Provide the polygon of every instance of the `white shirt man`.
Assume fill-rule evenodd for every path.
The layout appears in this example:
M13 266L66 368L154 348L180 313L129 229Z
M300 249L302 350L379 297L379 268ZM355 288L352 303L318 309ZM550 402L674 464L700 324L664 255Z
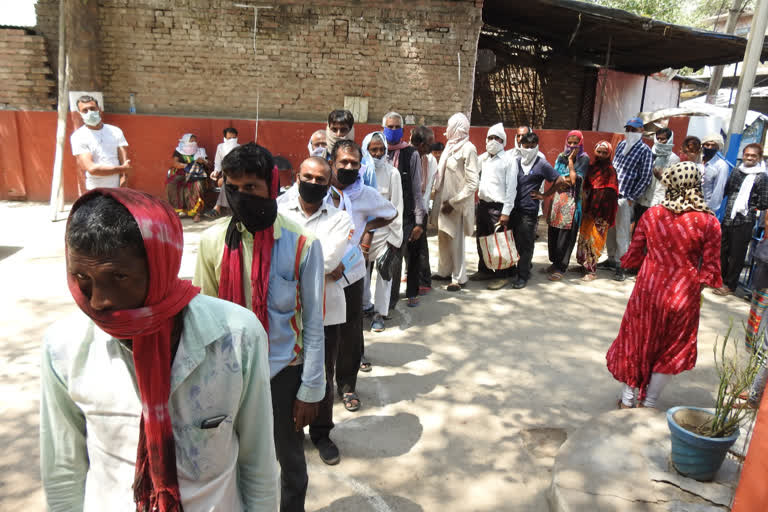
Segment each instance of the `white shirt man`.
M507 276L507 271L499 271L495 272L487 267L483 259L480 244L480 238L492 234L499 223L506 227L509 221L509 216L514 206L517 184L517 170L514 160L503 150L506 143L506 135L502 124L498 123L489 129L487 135L486 147L487 151L478 157L478 163L481 169L478 190L479 202L476 207L477 245L479 260L477 273L470 276L470 280L481 280L493 277L503 278ZM489 288L496 289L506 284L506 280L492 282Z
M319 157L310 157L301 164L297 177L297 182L282 195L278 197L278 211L316 236L322 247L325 274L324 319L326 392L320 404L317 417L310 425L310 437L319 451L321 459L327 464L337 464L340 460L339 449L328 436L334 425L332 418L334 396L333 392L336 361L339 348L341 327L346 321L346 300L343 286L339 280L343 268L341 262L348 248L348 241L352 236L353 224L350 215L325 201L330 184L331 174L330 168L325 160Z
M120 187L124 182L124 175L130 168L130 162L127 157L127 149L128 144L121 129L115 126L103 123L101 119L101 110L96 99L89 96L82 96L77 101L77 107L85 124L73 132L70 139L73 154L77 159L78 166L85 174L85 182L86 190L102 187Z

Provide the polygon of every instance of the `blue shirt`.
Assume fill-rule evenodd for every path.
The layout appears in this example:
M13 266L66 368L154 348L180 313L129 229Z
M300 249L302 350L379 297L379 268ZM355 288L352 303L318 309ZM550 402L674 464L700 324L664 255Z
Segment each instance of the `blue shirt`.
M634 201L642 196L651 182L652 176L653 155L651 149L643 142L639 141L632 147L627 155L624 155L624 148L627 142L623 140L617 146L614 157L613 164L617 174L619 189L619 194L625 198Z
M305 402L319 402L325 394L323 309L324 293L324 265L321 244L314 236L279 212L274 224L274 243L271 257L267 304L269 323L269 361L271 379L287 366L303 362L302 383L296 397ZM202 234L193 283L200 287L205 295L218 296L225 237L230 218L225 218L215 223ZM239 222L237 226L242 236L244 292L248 309L252 310L252 295L251 274L253 251L253 236ZM306 237L306 242L301 252L297 276L295 264L300 235Z

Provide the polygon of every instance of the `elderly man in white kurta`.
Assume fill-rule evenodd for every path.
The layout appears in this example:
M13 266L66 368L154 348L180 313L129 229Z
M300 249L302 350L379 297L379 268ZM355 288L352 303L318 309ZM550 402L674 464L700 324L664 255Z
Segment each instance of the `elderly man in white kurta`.
M448 141L438 166L438 177L435 183L435 210L439 212L437 216L439 257L437 274L433 275L433 280L450 280L447 291L458 291L467 281L464 237L472 235L475 223L475 213L474 196L478 186L479 172L477 150L469 140L469 121L463 113L456 113L449 119L445 135Z

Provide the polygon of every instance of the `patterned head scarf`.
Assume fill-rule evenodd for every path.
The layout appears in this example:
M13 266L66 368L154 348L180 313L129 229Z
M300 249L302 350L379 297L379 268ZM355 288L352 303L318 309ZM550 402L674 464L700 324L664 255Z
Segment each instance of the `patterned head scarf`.
M703 197L701 175L697 165L692 162L687 161L678 163L668 168L662 176L661 182L666 188L665 198L660 204L675 213L682 213L688 211L698 211L712 213Z
M600 148L605 148L608 150L609 154L608 159L609 157L610 160L613 155L613 148L611 144L611 143L606 140L600 140L595 146L595 151Z

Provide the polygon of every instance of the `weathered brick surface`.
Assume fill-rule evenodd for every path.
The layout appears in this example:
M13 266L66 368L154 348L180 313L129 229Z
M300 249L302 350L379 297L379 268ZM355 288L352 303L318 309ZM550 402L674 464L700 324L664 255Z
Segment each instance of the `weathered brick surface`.
M259 9L255 55L253 49L253 10L233 7L232 0L101 0L99 20L105 102L111 111L128 111L130 93L134 91L139 112L162 114L255 117L258 105L261 118L320 120L332 109L342 107L344 95L369 98L369 120L374 122L390 109L415 116L417 122L444 123L453 112L470 110L478 33L482 25L481 12L482 2L471 0L422 0L388 9L382 2L325 0L309 4L292 0L275 0L272 9ZM57 32L57 0L37 0L38 30L46 37L50 51L55 51ZM458 53L461 57L461 83L458 82Z
M56 85L48 63L48 59L45 49L45 41L42 36L31 34L22 29L12 29L0 28L0 81L3 85L0 89L0 110L12 109L35 110L52 110L55 106Z

